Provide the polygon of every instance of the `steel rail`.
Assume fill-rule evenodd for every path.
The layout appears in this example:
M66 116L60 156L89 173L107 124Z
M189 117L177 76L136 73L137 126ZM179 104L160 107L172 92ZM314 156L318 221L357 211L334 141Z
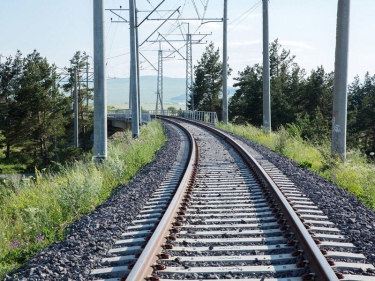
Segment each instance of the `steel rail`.
M272 194L286 221L289 225L289 230L293 232L295 237L302 249L306 250L303 254L309 262L308 266L315 275L315 280L320 281L332 281L339 280L335 273L320 250L302 222L278 187L264 169L260 165L241 145L226 134L217 129L202 123L178 117L172 117L168 116L167 118L177 119L186 122L191 123L206 129L221 137L233 146L242 157L249 167L253 168L266 186Z
M158 255L163 251L163 247L169 235L169 230L173 227L173 223L175 219L175 215L183 200L187 187L192 184L191 180L193 176L196 164L198 160L198 149L193 137L189 131L178 123L168 120L170 122L182 129L188 135L190 146L190 155L188 163L186 166L185 173L175 194L163 217L156 228L146 246L125 281L137 281L144 280L153 273L153 266L158 259Z

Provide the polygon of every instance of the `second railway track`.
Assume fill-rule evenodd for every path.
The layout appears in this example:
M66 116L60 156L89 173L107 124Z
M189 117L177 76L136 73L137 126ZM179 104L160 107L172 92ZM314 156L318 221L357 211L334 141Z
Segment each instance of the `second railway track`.
M92 276L102 276L102 280L127 280L131 281L150 280L244 280L294 281L307 280L375 280L371 273L375 268L365 262L365 258L328 219L307 197L274 166L249 148L242 149L229 135L218 135L209 128L202 128L178 119L179 124L192 134L198 147L197 162L187 164L188 176L176 175L182 171L185 164L177 163L171 175L186 181L178 187L173 187L173 177L168 177L168 182L162 185L134 223L135 227L129 227L124 236L127 240L118 242L103 263L105 267L93 271ZM186 149L182 148L180 160L187 158ZM248 156L250 151L254 157ZM191 173L192 179L187 178Z

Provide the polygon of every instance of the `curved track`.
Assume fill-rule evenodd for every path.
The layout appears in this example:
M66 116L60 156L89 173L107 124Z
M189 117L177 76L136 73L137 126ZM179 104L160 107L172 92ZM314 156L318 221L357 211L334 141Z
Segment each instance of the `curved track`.
M116 247L109 252L111 256L102 262L110 266L92 271L92 276L101 275L108 280L224 280L232 279L241 280L271 280L288 281L311 280L375 280L374 276L366 276L366 269L373 269L372 265L364 263L365 257L356 251L355 245L349 243L318 209L275 167L249 148L234 141L226 134L209 127L178 120L179 125L185 132L186 143L190 143L190 156L187 155L187 148L182 147L180 157L172 170L171 175L155 194L134 223L136 230L129 227L124 240L116 242ZM175 178L183 179L176 187ZM181 175L182 170L186 170L187 174ZM195 137L194 142L190 133Z

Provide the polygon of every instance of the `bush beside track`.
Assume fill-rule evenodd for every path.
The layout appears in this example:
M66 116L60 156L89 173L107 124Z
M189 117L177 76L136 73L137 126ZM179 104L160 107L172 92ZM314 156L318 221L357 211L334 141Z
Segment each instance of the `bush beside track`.
M141 126L140 139L132 140L130 131L126 133L108 143L108 159L99 165L94 163L89 156L86 160L77 161L72 164L60 167L57 173L37 172L34 179L19 181L3 181L0 190L0 275L1 276L22 265L29 257L48 245L63 238L67 226L81 217L95 209L100 203L104 202L117 187L129 181L141 167L152 161L156 152L162 147L166 140L161 123L154 121L145 126Z

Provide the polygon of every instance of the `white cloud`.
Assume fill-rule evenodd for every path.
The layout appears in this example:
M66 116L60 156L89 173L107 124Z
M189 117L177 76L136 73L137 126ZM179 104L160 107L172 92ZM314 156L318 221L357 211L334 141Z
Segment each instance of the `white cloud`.
M233 59L229 58L229 63L235 64L240 63L238 64L243 64L245 62L258 62L262 60L262 57L250 57L244 56L238 59Z
M283 46L288 46L297 47L305 49L314 49L313 47L303 42L295 41L289 41L279 40L279 43ZM262 40L255 40L251 41L236 41L228 42L228 45L233 46L248 46L262 44Z
M279 41L281 45L289 46L298 47L306 49L313 49L313 47L303 42L297 41L287 41L281 40Z
M236 30L240 30L238 29L244 30L248 30L252 29L252 26L243 24L239 24L233 23L235 24L228 25L228 30L231 31L233 30L231 29Z
M262 42L262 40L255 40L253 41L241 41L229 42L228 45L231 46L247 46L261 44Z

